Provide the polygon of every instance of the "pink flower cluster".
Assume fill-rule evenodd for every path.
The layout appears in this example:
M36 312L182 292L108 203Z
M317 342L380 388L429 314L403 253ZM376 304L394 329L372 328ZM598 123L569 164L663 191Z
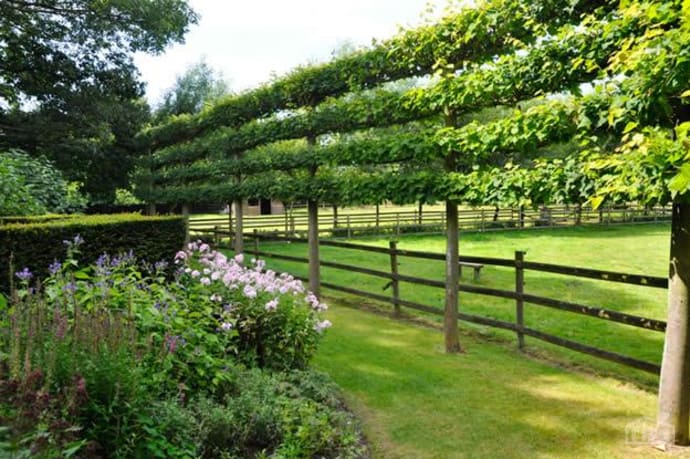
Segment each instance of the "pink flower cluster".
M265 262L261 260L252 260L252 266L244 266L244 257L241 253L231 259L220 252L211 249L208 244L197 241L188 244L186 250L178 252L175 257L175 263L181 265L181 271L205 287L216 290L210 297L211 301L221 303L223 298L214 287L226 288L232 291L241 292L242 296L251 301L265 293L271 299L264 303L264 309L269 312L276 311L280 304L280 297L286 295L293 295L297 301L302 301L316 313L327 310L327 305L323 303L310 291L306 291L301 281L286 273L278 274L272 270L265 270ZM314 328L320 332L331 326L330 322L326 320L315 323ZM196 260L200 266L196 265L199 269L188 266L191 260Z

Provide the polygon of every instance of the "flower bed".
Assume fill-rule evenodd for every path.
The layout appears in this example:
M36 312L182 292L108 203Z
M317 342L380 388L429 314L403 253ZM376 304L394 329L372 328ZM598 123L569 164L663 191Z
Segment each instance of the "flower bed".
M308 370L308 362L329 322L321 316L327 307L291 276L265 270L262 261L245 264L242 257L229 258L198 241L177 254L173 263L140 264L132 253L115 256L102 255L92 266L82 267L77 261L82 240L79 236L67 242L66 261L50 265L49 276L37 283L29 269L16 272L17 286L9 302L0 300L2 350L0 354L0 427L0 451L25 457L355 457L361 454L361 440L351 416L341 408L336 388L326 377Z

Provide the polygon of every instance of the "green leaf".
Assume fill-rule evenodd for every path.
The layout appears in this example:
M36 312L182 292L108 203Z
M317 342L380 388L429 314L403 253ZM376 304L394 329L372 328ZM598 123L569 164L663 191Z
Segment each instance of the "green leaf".
M590 198L590 203L593 209L595 209L595 210L599 208L603 202L605 198L604 196L595 196Z
M90 277L88 273L83 270L79 270L74 273L74 277L77 279L82 280L86 280L90 279Z
M638 124L637 122L631 122L628 122L625 127L623 133L628 133L633 130L637 128Z
M669 189L673 192L674 197L679 194L683 194L690 189L690 163L686 163L681 166L679 171L669 182Z

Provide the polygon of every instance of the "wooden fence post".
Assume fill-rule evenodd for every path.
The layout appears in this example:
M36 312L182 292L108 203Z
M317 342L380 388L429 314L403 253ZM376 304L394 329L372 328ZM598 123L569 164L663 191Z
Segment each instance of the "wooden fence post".
M290 217L290 231L292 235L292 237L295 237L296 233L295 219L294 215L291 214Z
M241 199L235 200L236 212L235 233L234 250L236 254L240 254L244 252L243 229L243 203Z
M189 204L187 203L183 203L181 213L185 220L185 246L190 240L189 217L190 213Z
M346 216L347 234L347 238L350 239L351 239L352 235L351 223L350 219L350 215L348 215Z
M228 231L230 242L231 243L232 242L233 222L233 209L232 211L233 206L233 202L231 201L227 204L228 206Z
M400 236L400 213L396 213L396 235Z
M259 240L258 229L254 228L256 229L253 229L253 233L254 253L254 257L257 261L259 258Z
M375 217L376 222L375 224L377 232L378 232L380 224L380 210L379 205L377 202L375 209L376 219Z
M392 300L394 307L394 316L399 317L401 313L399 301L400 297L398 274L397 245L397 241L389 241L390 257L390 262L392 278L391 280L392 294Z
M523 332L524 326L524 302L523 298L524 288L524 271L523 264L525 252L521 251L515 251L515 290L517 295L516 298L516 319L518 343L518 349L523 350L525 345Z
M418 219L419 217L418 224L421 226L423 223L423 205L421 201L420 200L418 207Z
M284 233L285 237L288 237L289 235L289 219L287 210L285 210L284 215Z

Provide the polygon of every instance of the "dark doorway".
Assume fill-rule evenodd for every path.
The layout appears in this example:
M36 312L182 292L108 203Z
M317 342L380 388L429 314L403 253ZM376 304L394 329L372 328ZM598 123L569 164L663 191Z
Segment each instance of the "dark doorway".
M271 210L271 203L270 199L261 199L260 202L260 214L263 215L269 215L272 213Z

